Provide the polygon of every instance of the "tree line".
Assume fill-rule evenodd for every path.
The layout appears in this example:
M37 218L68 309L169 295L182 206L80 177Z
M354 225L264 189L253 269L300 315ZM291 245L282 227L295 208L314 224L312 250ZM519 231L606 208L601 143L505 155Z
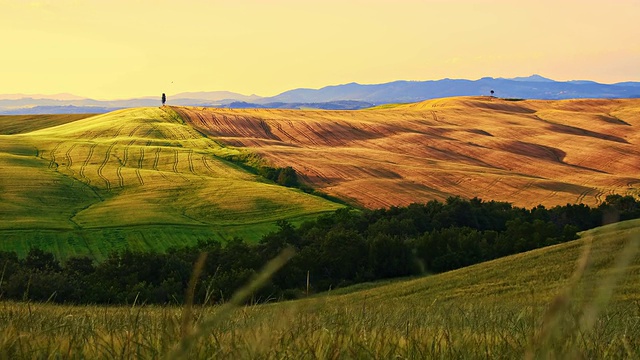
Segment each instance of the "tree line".
M609 195L601 206L592 208L582 204L570 204L548 208L540 206L530 209L515 207L509 203L452 197L443 202L432 201L428 203L374 210L341 209L295 227L286 221L278 221L278 230L264 235L258 244L249 244L238 237L224 244L217 241L203 240L193 246L170 249L164 253L123 251L112 253L105 261L98 263L87 257L73 257L61 264L51 253L32 247L25 258L19 258L15 252L0 252L0 299L26 300L84 304L129 304L133 303L182 304L195 262L201 253L207 253L207 257L196 288L195 301L199 303L223 302L260 270L263 265L287 247L296 248L296 256L270 280L269 284L254 294L252 301L260 302L305 296L308 292L320 292L362 282L448 271L504 256L577 239L577 232L600 226L607 221L640 218L640 202L631 196ZM311 279L307 288L307 276Z

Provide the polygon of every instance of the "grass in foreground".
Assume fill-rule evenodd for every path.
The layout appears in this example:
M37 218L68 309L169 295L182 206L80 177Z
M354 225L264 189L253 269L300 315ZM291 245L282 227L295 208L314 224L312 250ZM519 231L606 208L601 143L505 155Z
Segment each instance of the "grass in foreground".
M255 359L380 358L422 359L519 358L563 359L568 358L640 358L640 255L640 220L607 226L587 232L581 240L517 255L438 275L393 283L340 295L319 296L300 301L243 307L235 306L241 299L224 306L199 308L149 307L138 304L128 307L80 307L10 303L0 304L0 356L7 358L247 358Z

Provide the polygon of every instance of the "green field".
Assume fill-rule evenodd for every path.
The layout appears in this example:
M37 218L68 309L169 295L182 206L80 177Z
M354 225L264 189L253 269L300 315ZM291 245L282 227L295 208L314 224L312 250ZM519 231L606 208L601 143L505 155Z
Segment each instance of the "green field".
M0 358L216 358L253 359L382 358L415 359L436 358L459 359L484 358L567 359L624 358L635 359L640 357L640 220L635 220L587 231L579 240L508 257L451 272L414 279L362 285L298 301L235 308L229 304L218 307L195 308L185 323L183 316L188 308L144 306L137 304L127 307L78 307L43 304L3 303L0 321Z
M63 259L74 254L85 254L101 259L114 249L163 250L170 246L192 244L199 239L228 239L238 235L252 242L274 227L277 219L288 219L295 223L342 206L318 197L268 182L223 158L233 155L241 157L250 155L236 149L223 146L187 126L177 114L168 108L136 108L98 115L32 131L0 136L0 228L0 250L14 250L23 256L30 246L39 246Z

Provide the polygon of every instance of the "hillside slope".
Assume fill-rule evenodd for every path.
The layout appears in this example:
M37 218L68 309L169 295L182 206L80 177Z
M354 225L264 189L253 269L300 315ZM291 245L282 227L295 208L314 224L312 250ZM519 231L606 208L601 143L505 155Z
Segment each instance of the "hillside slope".
M335 297L348 302L366 299L374 301L385 301L401 299L409 301L437 301L441 303L463 303L467 304L488 302L509 305L526 305L530 306L547 304L570 285L577 286L573 295L577 301L588 301L599 285L614 285L601 283L609 276L615 273L616 259L622 255L631 255L630 264L624 268L625 275L616 286L611 300L616 303L625 303L640 301L640 294L636 291L640 284L640 220L630 220L601 227L583 232L579 240L547 247L509 256L448 272L412 280L396 281L369 289L358 290L358 286L343 290L346 294ZM578 283L573 283L571 278L578 269L579 260L587 254L587 265Z
M640 180L640 99L610 100L516 101L484 97L462 97L433 100L413 104L391 105L359 111L309 111L264 109L240 110L174 107L175 111L196 129L224 143L257 152L277 166L293 166L309 184L330 194L366 207L384 207L444 198L455 195L511 202L518 206L553 205L571 203L599 204L610 193L639 194Z
M332 354L359 354L361 358L372 354L384 358L634 358L640 355L640 329L638 323L640 295L637 290L640 286L640 219L610 225L585 232L580 240L523 253L445 273L410 280L392 281L388 284L359 285L308 299L256 307L244 311L235 318L238 344L253 338L270 345L258 348L255 357L264 357L280 344L305 354L311 352L322 358Z
M640 220L635 220L588 231L580 240L516 255L442 274L384 284L359 285L302 300L241 307L234 306L168 307L131 305L119 307L58 305L4 302L5 315L0 320L7 349L25 358L67 355L73 343L73 354L89 357L112 358L114 353L136 358L175 357L176 353L188 345L184 358L316 359L334 358L471 359L636 359L640 354L639 298L640 276ZM193 329L186 337L182 324L185 312L192 315ZM28 350L18 348L19 338L26 336L30 339ZM627 266L617 266L619 254L627 254ZM587 258L586 267L576 266Z
M0 217L1 248L16 250L22 254L32 245L39 245L64 257L75 252L90 253L98 258L105 256L109 251L123 247L161 250L171 245L179 245L209 238L226 239L238 235L255 240L267 229L275 228L275 220L288 219L295 221L338 208L337 204L290 189L265 182L219 156L240 153L236 150L226 148L205 137L186 124L170 109L138 108L113 112L23 134L0 136Z

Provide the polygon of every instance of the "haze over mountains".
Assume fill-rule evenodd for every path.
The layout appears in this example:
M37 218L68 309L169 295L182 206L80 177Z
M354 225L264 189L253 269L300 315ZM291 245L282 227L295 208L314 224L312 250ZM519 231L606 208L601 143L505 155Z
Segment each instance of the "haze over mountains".
M246 95L225 91L197 92L186 92L168 95L168 103L172 105L241 108L272 108L295 109L307 108L344 110L365 108L382 104L415 102L430 99L454 96L468 96L489 95L492 89L497 97L506 98L539 99L555 100L577 98L640 98L640 82L624 82L613 84L603 84L587 80L557 81L537 75L526 77L519 77L507 79L486 77L476 80L454 79L445 79L430 81L397 81L381 84L366 85L355 83L327 86L320 89L293 89L272 97L263 97L256 95ZM0 114L102 113L130 107L157 106L163 89L159 89L159 95L131 99L109 100L96 100L69 94L44 95L24 94L10 94L0 95Z

